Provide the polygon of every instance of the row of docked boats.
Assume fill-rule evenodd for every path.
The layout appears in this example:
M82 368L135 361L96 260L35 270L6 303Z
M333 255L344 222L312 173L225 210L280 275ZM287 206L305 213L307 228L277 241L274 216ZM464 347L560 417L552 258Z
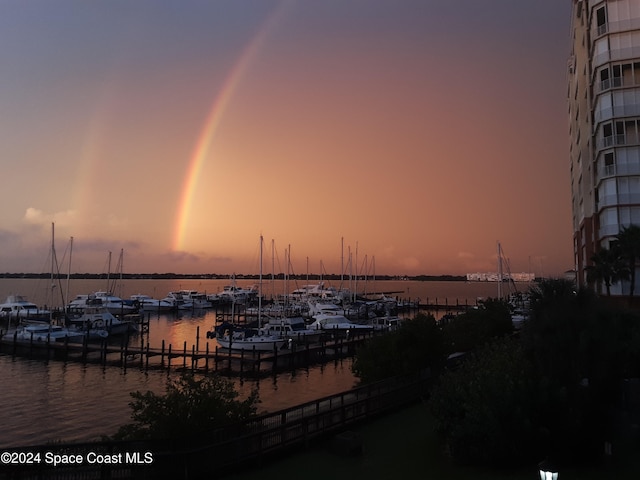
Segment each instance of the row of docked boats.
M137 329L137 324L132 320L123 320L113 315L100 307L91 307L78 317L67 316L55 323L53 321L26 319L21 320L15 329L7 332L8 337L22 342L51 342L64 341L80 343L86 341L98 341L106 339L111 336L118 335Z
M266 322L255 327L234 324L226 322L213 326L207 334L207 338L215 338L221 347L233 350L250 350L271 351L289 347L294 343L299 344L311 344L319 342L323 336L349 336L357 333L377 331L391 331L397 328L400 323L400 318L396 316L390 316L378 317L364 321L357 321L351 320L341 314L333 313L319 313L307 321L302 316L290 317L284 316L279 318L265 317Z
M208 338L216 338L222 347L236 349L255 349L269 350L289 345L292 341L316 342L323 333L393 329L398 323L397 317L390 314L397 302L383 297L374 301L348 301L352 298L344 292L328 287L323 282L294 290L290 295L265 304L259 294L260 289L254 286L247 288L230 285L217 294L209 295L193 290L170 291L163 299L156 299L144 294L136 294L125 300L105 291L98 291L91 294L79 295L66 305L64 312L53 312L38 307L23 297L13 296L0 306L0 316L20 320L22 324L19 333L19 338L25 340L36 340L68 338L74 341L87 337L92 340L104 338L130 328L130 322L124 320L128 315L140 312L156 312L211 308L222 303L228 303L247 318L254 316L258 319L258 327L251 328L228 324L212 328ZM59 319L58 325L52 325L49 319L55 317Z
M289 347L294 343L312 344L319 341L323 336L332 335L348 336L356 332L389 331L396 329L401 319L393 312L397 302L383 296L379 299L354 301L351 296L337 290L325 288L323 283L301 287L286 297L263 306L261 301L257 307L245 307L244 312L246 319L254 314L257 318L257 326L237 325L226 322L213 326L207 334L207 338L215 338L221 347L233 350L252 350L271 351Z
M117 335L137 329L137 324L133 319L129 319L125 316L119 317L110 312L102 302L88 301L82 306L77 305L74 309L68 308L63 313L39 307L22 296L18 295L10 295L0 306L0 318L7 318L7 328L6 335L18 341L39 342L48 342L63 341L76 342L101 340L113 335ZM16 321L17 327L11 328L12 321Z
M165 312L183 310L209 309L219 305L236 304L246 305L253 301L258 295L258 290L254 288L246 289L232 285L224 287L223 291L213 294L208 294L193 290L186 289L168 292L164 298L157 299L145 294L140 293L132 295L126 300L104 291L100 291L87 295L79 295L68 304L70 309L83 309L87 305L101 304L112 313L116 315L124 315L141 311L150 312Z

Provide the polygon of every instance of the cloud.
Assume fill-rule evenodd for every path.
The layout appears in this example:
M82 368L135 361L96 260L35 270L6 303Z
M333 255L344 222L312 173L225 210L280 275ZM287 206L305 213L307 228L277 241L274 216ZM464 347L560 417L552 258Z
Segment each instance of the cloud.
M76 217L76 210L69 210L53 213L47 213L35 207L28 207L23 218L23 219L26 224L31 225L48 226L52 223L63 226L67 226L72 225Z
M475 255L473 253L467 252L458 252L457 257L461 259L471 259L475 258Z

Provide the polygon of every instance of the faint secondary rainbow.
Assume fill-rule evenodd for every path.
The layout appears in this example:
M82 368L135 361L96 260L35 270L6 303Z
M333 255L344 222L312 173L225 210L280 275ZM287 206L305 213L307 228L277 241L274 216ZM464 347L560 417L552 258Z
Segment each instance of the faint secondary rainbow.
M292 2L286 1L278 2L276 7L265 19L255 35L244 49L226 78L220 90L211 107L188 164L187 172L180 197L178 215L174 233L173 246L174 251L184 250L186 234L199 175L204 164L217 129L228 106L245 72L269 34L283 14L287 5Z

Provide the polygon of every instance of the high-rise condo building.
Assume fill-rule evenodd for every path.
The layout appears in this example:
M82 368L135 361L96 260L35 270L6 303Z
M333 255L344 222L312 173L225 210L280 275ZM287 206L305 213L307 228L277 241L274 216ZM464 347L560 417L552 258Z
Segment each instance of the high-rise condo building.
M572 48L568 63L568 83L567 87L570 141L570 158L575 262L578 284L586 285L585 267L589 265L593 254L601 247L608 248L622 228L632 224L640 225L640 0L572 0ZM628 294L628 281L612 285L612 294Z

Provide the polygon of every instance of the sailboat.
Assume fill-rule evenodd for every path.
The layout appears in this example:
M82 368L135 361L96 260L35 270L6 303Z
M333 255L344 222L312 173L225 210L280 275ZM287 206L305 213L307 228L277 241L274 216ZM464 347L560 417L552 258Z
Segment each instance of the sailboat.
M22 322L14 333L16 340L20 341L37 342L46 342L65 341L79 342L86 338L91 338L87 329L81 329L70 326L66 327L61 325L54 324L52 313L51 311L47 321L29 318L21 318ZM55 245L55 226L52 222L51 227L52 231L51 248L51 300L53 304L53 295L57 288L56 279L56 274L59 273ZM96 338L105 338L109 333L103 330L95 331ZM64 297L62 297L62 304L64 304Z
M137 309L132 301L127 301L113 294L118 280L111 281L111 252L108 253L107 289L103 291L99 291L89 294L80 294L74 299L68 303L67 307L68 311L83 312L88 308L96 309L97 307L101 307L113 315L123 316L136 313ZM118 268L120 273L120 283L122 283L123 258L124 252L121 248L118 264Z
M233 350L249 350L270 351L277 350L284 347L288 342L287 338L278 334L273 334L262 328L262 266L263 238L261 234L260 239L260 274L258 300L258 329L242 328L227 322L215 327L212 332L208 333L208 337L214 336L221 347Z

